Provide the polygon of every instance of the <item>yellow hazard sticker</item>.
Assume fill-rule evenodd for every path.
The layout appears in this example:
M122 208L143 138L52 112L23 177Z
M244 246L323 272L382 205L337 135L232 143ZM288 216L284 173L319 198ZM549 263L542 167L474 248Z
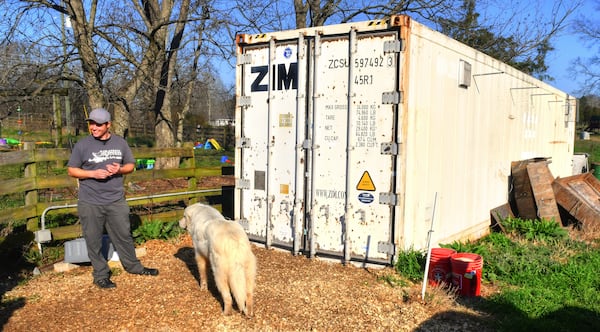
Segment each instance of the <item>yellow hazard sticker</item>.
M368 191L375 191L376 189L372 179L369 174L366 170L361 177L356 187L357 190Z

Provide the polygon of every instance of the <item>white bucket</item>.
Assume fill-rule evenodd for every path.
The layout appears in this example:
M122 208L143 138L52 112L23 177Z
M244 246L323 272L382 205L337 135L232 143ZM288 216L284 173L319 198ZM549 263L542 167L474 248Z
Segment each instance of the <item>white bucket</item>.
M586 131L582 131L580 134L580 139L585 140L590 140L590 133Z

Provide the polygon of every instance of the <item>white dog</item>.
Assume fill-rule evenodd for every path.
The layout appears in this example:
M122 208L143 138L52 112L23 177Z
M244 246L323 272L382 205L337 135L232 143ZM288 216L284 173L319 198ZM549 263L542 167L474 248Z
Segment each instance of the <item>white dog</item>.
M207 289L207 276L206 267L209 262L213 273L215 282L224 302L223 315L230 315L232 311L232 294L240 310L247 316L253 316L253 296L256 273L256 259L251 249L251 245L246 233L240 224L234 221L226 220L220 212L210 206L200 203L195 203L185 208L183 218L178 222L182 228L187 228L191 235L195 250L195 254L201 280L201 289Z

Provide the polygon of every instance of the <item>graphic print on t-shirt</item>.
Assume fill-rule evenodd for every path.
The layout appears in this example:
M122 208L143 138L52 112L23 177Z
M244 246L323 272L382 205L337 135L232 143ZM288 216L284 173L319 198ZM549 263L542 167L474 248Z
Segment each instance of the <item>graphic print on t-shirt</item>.
M115 149L109 149L107 150L101 150L97 152L92 152L93 158L88 159L88 162L93 163L101 163L107 160L121 160L122 158L122 154L121 150Z

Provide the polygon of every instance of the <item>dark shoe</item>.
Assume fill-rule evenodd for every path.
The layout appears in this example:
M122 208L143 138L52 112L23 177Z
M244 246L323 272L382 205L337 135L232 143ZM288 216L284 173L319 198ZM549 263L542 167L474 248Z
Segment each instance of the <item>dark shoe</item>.
M105 279L101 279L93 282L100 288L103 289L107 289L116 288L116 284L111 281L111 280L107 278Z
M159 270L157 269L152 268L148 268L144 267L142 271L140 273L136 273L140 275L151 276L156 276L159 274Z

